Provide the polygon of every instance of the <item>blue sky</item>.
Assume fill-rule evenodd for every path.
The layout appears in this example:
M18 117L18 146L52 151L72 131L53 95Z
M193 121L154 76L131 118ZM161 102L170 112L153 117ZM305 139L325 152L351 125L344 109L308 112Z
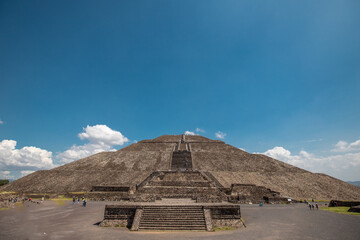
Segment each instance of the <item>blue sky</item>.
M0 177L17 177L38 169L46 169L66 162L61 158L68 149L75 153L83 146L91 153L102 150L120 149L136 140L153 138L163 134L179 134L189 131L214 139L217 131L225 133L224 141L249 152L267 153L268 155L315 172L323 172L345 180L360 180L360 105L360 1L210 1L75 1L0 1L0 143ZM92 143L99 147L100 142L107 147L92 149ZM100 137L99 132L105 131L105 138ZM197 127L206 132L196 132ZM89 135L80 139L81 133Z

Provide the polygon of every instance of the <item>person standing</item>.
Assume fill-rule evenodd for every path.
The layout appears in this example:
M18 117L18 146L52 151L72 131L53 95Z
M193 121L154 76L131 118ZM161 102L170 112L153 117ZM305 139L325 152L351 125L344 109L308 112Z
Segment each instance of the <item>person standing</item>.
M75 203L75 196L73 196L73 206Z
M317 202L316 205L315 205L317 210L319 210Z

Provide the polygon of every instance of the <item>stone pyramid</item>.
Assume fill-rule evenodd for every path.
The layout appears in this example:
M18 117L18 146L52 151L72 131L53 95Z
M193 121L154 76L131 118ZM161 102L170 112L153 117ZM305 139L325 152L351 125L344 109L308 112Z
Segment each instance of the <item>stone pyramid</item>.
M201 136L181 135L164 135L151 140L144 140L126 147L115 152L102 152L58 167L50 170L40 170L1 187L0 191L13 191L21 193L53 193L90 192L94 186L126 186L134 188L143 183L153 172L170 171L196 171L202 174L206 173L213 182L229 190L238 186L257 186L277 192L282 196L297 199L327 199L360 200L360 188L324 174L311 172L285 163L261 154L251 154L218 140L212 140Z

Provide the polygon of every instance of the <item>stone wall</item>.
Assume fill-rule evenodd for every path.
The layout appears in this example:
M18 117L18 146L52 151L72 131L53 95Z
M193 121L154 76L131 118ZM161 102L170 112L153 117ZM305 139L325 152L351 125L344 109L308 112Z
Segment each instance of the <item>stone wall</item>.
M105 208L104 219L100 224L100 226L105 227L126 227L131 228L135 215L136 210L139 206L110 205L106 205Z
M360 205L360 201L343 201L335 200L331 200L329 204L329 207L343 206L350 207L356 206Z
M237 228L242 226L240 205L225 205L221 206L218 206L204 207L210 210L211 214L212 223L213 227L222 227L226 226L233 227L237 227Z
M130 189L130 187L128 186L93 186L91 191L108 192L128 192Z
M130 200L131 196L131 195L126 192L90 192L84 194L87 199L93 201L126 201Z

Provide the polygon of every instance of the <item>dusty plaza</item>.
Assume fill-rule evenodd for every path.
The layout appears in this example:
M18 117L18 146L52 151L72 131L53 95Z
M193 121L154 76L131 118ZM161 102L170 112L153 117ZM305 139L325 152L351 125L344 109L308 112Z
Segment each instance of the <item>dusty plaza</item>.
M66 200L63 206L50 200L40 204L27 203L22 207L16 207L9 210L0 211L0 239L118 239L335 239L359 239L360 233L360 216L354 216L329 212L321 210L309 210L305 204L299 204L288 205L280 204L259 206L255 205L241 204L242 215L245 221L246 226L235 230L225 230L212 232L186 231L149 231L135 232L123 227L111 227L103 228L98 226L99 222L103 220L104 208L105 204L116 204L112 202L89 202L85 208Z

